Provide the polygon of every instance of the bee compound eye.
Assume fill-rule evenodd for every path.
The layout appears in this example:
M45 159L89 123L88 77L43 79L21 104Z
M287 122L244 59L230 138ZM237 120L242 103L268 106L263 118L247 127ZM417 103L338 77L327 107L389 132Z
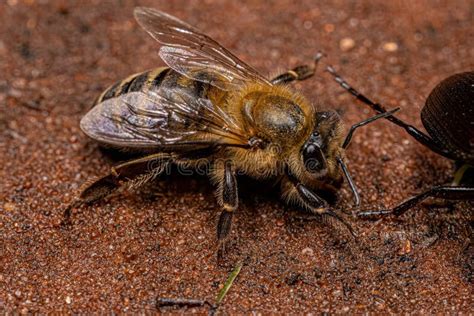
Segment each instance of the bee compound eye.
M306 170L312 173L316 173L322 169L323 165L321 158L322 158L321 151L317 145L313 144L309 144L304 148L303 153L303 162L305 166Z

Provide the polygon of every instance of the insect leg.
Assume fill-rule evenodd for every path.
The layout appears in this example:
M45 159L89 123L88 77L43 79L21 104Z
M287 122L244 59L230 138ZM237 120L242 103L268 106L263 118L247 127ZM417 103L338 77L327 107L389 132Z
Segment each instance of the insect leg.
M298 182L293 177L289 176L282 180L282 187L283 193L289 201L294 201L315 215L320 216L323 221L334 227L334 224L342 224L354 237L355 235L353 229L344 219L331 210L329 205L326 200L325 200L304 185Z
M411 208L412 208L417 204L429 197L442 198L449 200L474 200L474 187L454 186L436 186L427 191L420 194L414 196L408 199L397 206L391 209L386 210L368 211L362 212L356 215L363 218L370 218L379 216L388 215L392 214L398 216L404 213Z
M427 147L431 150L445 157L450 159L454 159L450 152L440 147L434 142L432 138L416 128L412 126L392 115L384 118L390 121L399 126L405 129L409 135L422 144ZM380 104L373 101L355 89L344 80L335 70L332 66L328 66L325 71L329 72L334 78L334 79L340 86L353 95L360 101L372 108L374 110L380 113L384 113L388 111Z
M356 236L352 228L345 220L330 209L326 201L313 192L308 188L302 184L297 184L296 187L297 191L302 203L314 214L321 215L324 222L332 224L335 220L339 223L343 224L349 231L351 235Z
M285 84L297 80L301 81L312 77L315 73L316 68L319 61L324 55L321 53L319 53L315 56L313 65L301 65L294 68L284 73L279 75L271 80L271 84Z
M217 227L217 237L219 241L224 241L230 232L233 214L233 212L237 209L238 203L238 191L236 177L232 165L229 161L226 161L222 169L217 171L220 175L222 179L219 179L217 193L218 201L223 210L220 215Z
M109 174L100 178L84 187L78 197L72 203L68 205L64 212L63 223L69 222L72 209L81 205L94 202L103 198L109 195L126 184L130 187L137 187L152 179L162 173L166 166L172 159L171 154L164 154L160 153L151 155L124 163L112 168Z
M326 212L329 206L327 202L301 183L296 184L296 189L301 200L308 208L312 213L317 214L322 214Z

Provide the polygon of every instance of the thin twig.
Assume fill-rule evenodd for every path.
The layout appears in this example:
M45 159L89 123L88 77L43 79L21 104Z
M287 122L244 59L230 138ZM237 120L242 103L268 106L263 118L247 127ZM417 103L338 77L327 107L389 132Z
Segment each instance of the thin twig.
M176 306L197 307L201 307L207 305L211 308L214 308L214 305L209 302L210 301L204 300L195 299L179 298L159 298L156 303L158 307L171 306Z
M224 286L219 292L216 299L216 303L213 304L206 300L195 299L181 298L158 298L156 304L157 308L168 306L191 307L202 307L207 305L209 308L209 315L214 315L235 280L239 274L244 263L240 262L235 266L225 283Z

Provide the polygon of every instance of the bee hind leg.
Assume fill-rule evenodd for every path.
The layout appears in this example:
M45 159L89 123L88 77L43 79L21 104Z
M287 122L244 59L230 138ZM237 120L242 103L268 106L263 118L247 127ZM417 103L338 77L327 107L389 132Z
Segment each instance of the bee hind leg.
M135 188L151 180L163 172L167 165L172 159L171 155L167 154L154 154L148 156L127 162L111 168L110 173L100 178L93 182L86 184L82 189L78 197L66 207L63 213L63 225L70 223L71 210L82 205L92 203L101 199L111 194L121 188L125 185L129 188Z
M289 83L296 80L301 81L309 78L313 76L317 67L318 62L324 55L321 53L319 53L315 56L313 65L301 65L294 68L271 79L271 84L284 84Z

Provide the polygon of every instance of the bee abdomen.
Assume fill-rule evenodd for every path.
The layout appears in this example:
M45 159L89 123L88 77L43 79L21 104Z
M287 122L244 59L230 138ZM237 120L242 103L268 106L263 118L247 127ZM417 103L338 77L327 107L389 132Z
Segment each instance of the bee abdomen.
M104 101L130 92L134 92L151 90L158 89L167 75L169 73L170 69L166 67L158 68L153 70L135 74L130 76L122 81L117 82L108 88L98 97L94 103L94 105L98 104Z

